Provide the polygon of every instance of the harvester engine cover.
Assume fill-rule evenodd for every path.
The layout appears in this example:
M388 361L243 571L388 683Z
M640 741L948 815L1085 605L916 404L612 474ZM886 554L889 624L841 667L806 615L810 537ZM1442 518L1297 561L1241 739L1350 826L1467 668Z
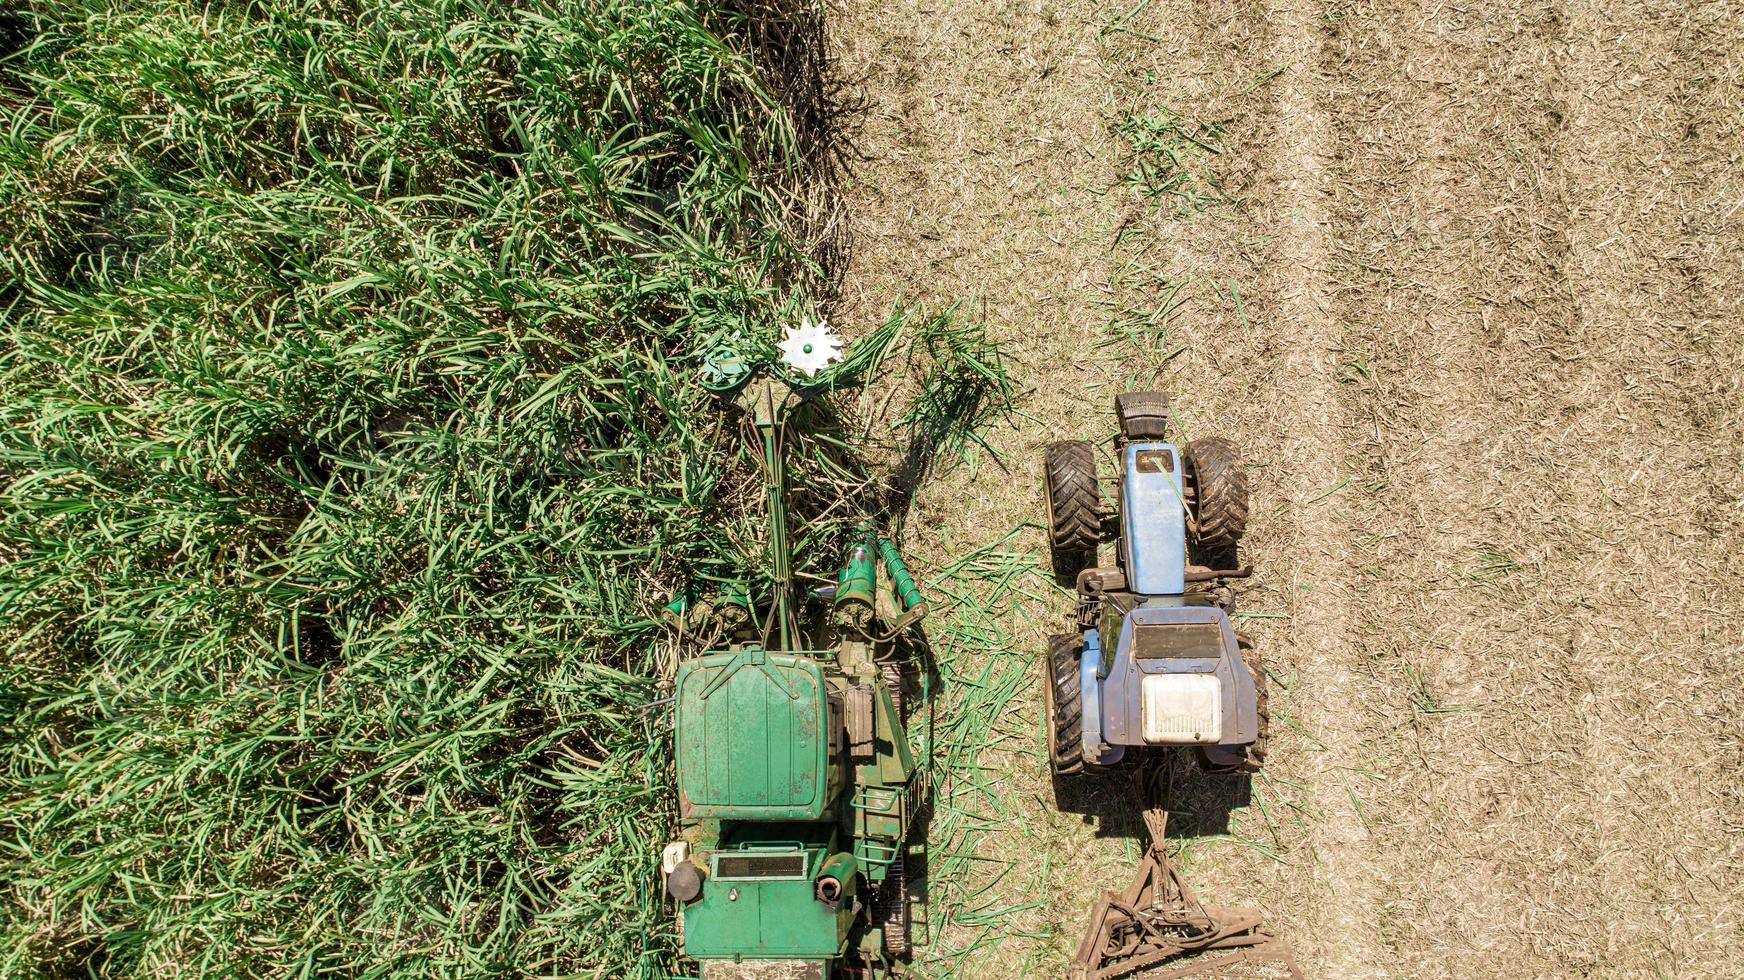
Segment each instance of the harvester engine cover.
M676 734L681 814L688 818L771 820L819 820L841 789L844 769L840 763L841 701L830 699L820 664L816 657L781 654L750 647L736 653L711 653L681 665L677 685Z

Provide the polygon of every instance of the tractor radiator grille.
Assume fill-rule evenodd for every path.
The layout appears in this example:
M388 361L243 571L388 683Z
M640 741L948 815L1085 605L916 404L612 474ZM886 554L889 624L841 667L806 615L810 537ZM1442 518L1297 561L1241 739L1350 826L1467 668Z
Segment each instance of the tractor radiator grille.
M1176 624L1140 625L1134 629L1135 653L1138 659L1219 659L1223 649L1222 627L1216 623L1185 623Z

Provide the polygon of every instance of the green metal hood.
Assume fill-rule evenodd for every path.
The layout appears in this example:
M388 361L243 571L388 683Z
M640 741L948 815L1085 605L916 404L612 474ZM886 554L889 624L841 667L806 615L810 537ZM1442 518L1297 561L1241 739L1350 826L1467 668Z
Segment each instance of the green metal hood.
M841 769L831 751L830 725L840 723L833 716L822 672L815 659L752 648L734 652L710 653L682 664L678 673L676 722L678 779L684 816L691 819L786 820L820 820L841 786Z

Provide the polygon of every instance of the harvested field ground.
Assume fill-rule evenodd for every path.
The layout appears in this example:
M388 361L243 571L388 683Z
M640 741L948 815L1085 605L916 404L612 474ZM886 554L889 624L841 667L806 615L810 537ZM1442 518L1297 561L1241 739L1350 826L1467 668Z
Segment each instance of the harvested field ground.
M1272 762L1248 800L1202 785L1174 820L1190 879L1207 899L1262 905L1314 976L1737 976L1744 895L1744 724L1738 704L1744 589L1737 581L1744 430L1744 9L1733 3L1183 3L840 0L831 27L842 72L865 92L850 199L854 246L838 320L859 333L897 299L938 303L972 295L996 337L1016 349L1023 417L991 437L1000 460L958 470L922 492L909 526L910 547L931 568L1041 517L1037 474L1047 441L1109 434L1114 392L1153 386L1171 391L1187 432L1238 438L1252 467L1257 503L1246 553L1258 570L1242 601L1274 675ZM1041 755L1036 656L1069 600L1040 588L999 610L1008 645L982 654L1031 672L988 731L981 779L944 782L944 806L976 815L977 833L933 840L934 866L955 855L968 884L939 888L925 966L938 976L1047 976L1063 966L1097 892L1127 882L1143 831L1119 780L1055 792ZM1043 554L1041 529L1028 525L1005 548ZM1150 199L1127 179L1148 166Z

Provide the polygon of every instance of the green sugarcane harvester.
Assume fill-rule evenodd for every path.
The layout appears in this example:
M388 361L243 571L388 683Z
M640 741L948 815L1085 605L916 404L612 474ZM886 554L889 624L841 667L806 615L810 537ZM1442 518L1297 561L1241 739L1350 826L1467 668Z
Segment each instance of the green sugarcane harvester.
M840 348L824 326L805 323L782 341L783 363L746 357L742 339L715 351L704 366L704 385L732 398L755 423L766 483L771 590L767 603L754 602L742 591L713 606L727 616L731 644L685 660L678 669L674 701L681 834L664 849L661 868L666 892L678 904L684 953L700 962L702 980L809 980L882 974L894 960L908 955L910 912L905 867L909 826L924 793L903 721L899 638L925 615L927 605L891 541L864 527L832 587L799 590L790 563L782 453L786 420L799 402L835 383L824 370ZM681 597L668 610L688 622L704 604Z

